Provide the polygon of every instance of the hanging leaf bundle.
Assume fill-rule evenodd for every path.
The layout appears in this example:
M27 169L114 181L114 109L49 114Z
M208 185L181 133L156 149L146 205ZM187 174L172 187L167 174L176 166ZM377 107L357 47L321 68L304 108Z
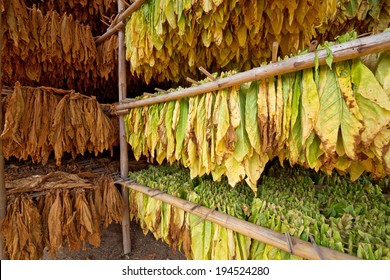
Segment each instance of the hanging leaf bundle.
M36 4L38 8L43 12L46 13L52 10L56 11L61 14L66 14L71 15L82 23L90 25L94 34L101 34L105 32L107 28L101 21L103 15L109 16L117 13L117 1L113 0L74 0L60 1L50 0L40 1L26 0L26 5L32 6L32 4Z
M104 113L96 99L84 96L73 91L67 91L44 87L35 88L29 87L22 87L17 82L13 93L7 101L7 109L5 115L5 126L2 135L5 158L14 157L25 160L31 157L32 161L46 163L53 150L57 165L61 165L61 158L65 152L72 154L73 158L78 154L83 154L87 151L97 154L107 150L111 150L116 141L115 127L111 121Z
M189 171L177 165L150 166L147 170L129 173L130 178L143 185L210 208L210 212L219 211L276 231L308 241L311 234L317 244L365 259L390 259L389 241L389 202L384 197L380 188L367 176L363 176L352 184L347 176L340 176L334 173L330 176L297 167L293 168L282 168L276 161L262 178L256 195L244 184L240 183L234 188L229 187L225 178L220 183L214 182L208 175L191 181ZM182 249L188 259L302 259L279 249L237 233L195 215L169 205L154 198L133 190L130 194L130 206L132 218L139 222L145 234L149 231L153 233L156 239L161 239L174 248ZM385 178L382 183L386 184Z
M78 175L61 172L54 172L46 175L38 175L27 178L15 180L6 184L8 200L7 205L7 213L1 230L5 240L5 250L9 255L10 259L42 259L44 247L46 247L54 259L57 250L65 246L72 250L86 249L86 243L96 247L100 247L101 227L106 227L113 222L122 223L123 203L121 195L109 176L97 176L87 179L82 179Z
M97 69L95 70L99 71L99 76L108 81L112 81L117 80L118 50L118 35L113 35L108 39L101 44L97 45Z
M29 259L40 259L43 255L43 242L42 229L39 211L31 198L20 196L8 202L6 214L2 227L2 235L5 239L4 250L9 256L10 259L28 260Z
M159 82L168 81L178 82L186 77L197 77L197 67L202 66L213 72L222 70L227 71L233 69L241 71L260 66L265 61L270 60L273 42L279 42L282 57L306 48L314 38L322 43L326 40L333 40L340 34L351 31L356 27L360 34L368 32L379 32L390 26L390 4L386 0L374 1L353 0L349 1L335 0L319 1L308 0L300 1L241 0L229 1L198 1L184 0L180 1L154 0L145 2L140 9L132 14L126 26L126 57L130 64L131 73L148 83L153 79Z
M75 89L86 93L93 88L104 86L109 77L109 73L117 66L113 58L116 52L115 38L111 39L97 49L90 26L81 24L79 20L65 13L61 15L51 10L45 14L34 6L30 9L25 8L26 4L19 0L10 0L4 5L5 11L2 24L4 28L4 43L2 55L3 69L3 75L2 80L4 85L13 85L18 81L25 85L34 86L38 84L59 88Z
M245 179L255 192L257 183L267 161L277 156L282 164L287 159L291 165L298 164L306 167L331 173L334 168L341 173L349 173L352 180L356 180L365 170L377 177L382 177L389 173L390 160L389 156L390 138L389 130L390 120L390 100L387 80L390 74L387 67L389 60L385 52L379 61L376 72L377 77L359 60L336 63L330 68L326 66L301 71L250 83L189 98L132 109L125 118L127 130L127 139L137 160L144 154L152 163L155 159L160 164L165 160L171 164L177 161L191 170L191 178L211 173L214 180L219 181L222 175L226 175L231 186Z

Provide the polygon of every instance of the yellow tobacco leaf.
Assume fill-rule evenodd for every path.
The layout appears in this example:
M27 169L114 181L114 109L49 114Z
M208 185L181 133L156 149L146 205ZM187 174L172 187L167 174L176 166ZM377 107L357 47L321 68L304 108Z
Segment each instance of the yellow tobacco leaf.
M303 71L302 84L302 95L301 99L302 105L302 145L305 145L306 140L310 135L314 127L317 120L318 113L320 106L320 102L316 85L314 81L312 69L308 69Z
M361 136L362 143L367 146L372 142L375 137L390 121L390 98L380 85L371 71L359 60L355 60L352 65L351 76L352 74L352 81L354 85L354 90L358 106L362 115L363 115L364 129Z
M360 132L363 126L348 109L343 98L334 72L325 66L320 68L319 87L320 105L320 109L317 122L315 128L317 134L321 140L321 143L325 151L329 154L335 153L336 149L337 139L339 135L339 130L341 129L340 138L342 136L343 146L347 155L352 159L356 159L356 155L357 147L360 141Z

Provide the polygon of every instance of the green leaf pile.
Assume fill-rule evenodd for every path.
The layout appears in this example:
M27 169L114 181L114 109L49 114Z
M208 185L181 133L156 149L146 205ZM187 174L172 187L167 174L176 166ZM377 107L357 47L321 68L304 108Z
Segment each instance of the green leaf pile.
M129 174L130 178L134 179L139 183L204 206L282 233L286 233L306 241L312 234L317 244L365 259L390 259L390 201L385 199L378 185L388 185L388 178L376 182L364 175L352 184L348 176L328 175L307 170L300 167L292 168L283 168L275 161L260 180L256 197L246 184L240 183L234 188L229 187L225 178L219 183L215 182L208 176L191 180L187 169L174 165L151 166L147 169ZM157 239L162 239L176 249L183 250L188 259L301 259L267 244L254 240L191 214L133 190L130 195L131 216L139 222L145 233L151 231Z

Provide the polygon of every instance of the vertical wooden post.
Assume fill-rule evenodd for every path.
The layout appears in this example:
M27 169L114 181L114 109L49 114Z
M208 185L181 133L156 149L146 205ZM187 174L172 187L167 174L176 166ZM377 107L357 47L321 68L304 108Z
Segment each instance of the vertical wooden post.
M0 141L0 228L1 230L6 213L6 201L7 201L5 185L4 176L4 165L3 146L1 138ZM2 94L1 96L2 88L2 53L3 35L2 16L1 5L0 8L0 135L3 130L3 112L1 98L2 100ZM0 232L0 259L7 259L6 253L4 251L4 240L2 235Z
M122 100L126 98L126 71L125 48L125 34L123 29L118 31L118 42L119 46L118 53L118 71L119 103L122 103ZM131 250L130 227L129 204L129 190L122 186L122 197L124 201L124 210L122 222L122 229L123 245L124 255L130 254ZM119 119L120 162L121 176L123 178L127 178L128 174L128 153L124 120L124 116L120 114ZM118 13L121 13L125 8L124 4L122 0L118 0Z

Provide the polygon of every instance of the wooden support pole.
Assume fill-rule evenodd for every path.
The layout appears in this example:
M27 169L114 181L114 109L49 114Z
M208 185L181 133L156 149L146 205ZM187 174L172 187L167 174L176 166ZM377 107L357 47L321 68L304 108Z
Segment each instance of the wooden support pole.
M199 216L226 228L245 235L251 238L288 252L290 251L289 245L284 234L268 229L223 213L216 211L212 211L208 208L199 205L173 196L156 189L152 189L139 184L131 183L128 184L124 182L115 182L134 190L153 197L185 211ZM315 249L311 243L292 236L291 239L292 249L295 255L308 259L313 259L317 260L320 259L317 249L325 259L334 260L357 260L358 258L354 256L346 254L324 247L317 245Z
M103 42L114 34L123 29L125 25L125 20L135 11L146 1L144 0L137 0L129 7L124 11L122 12L118 9L118 16L117 20L112 21L116 25L111 25L103 35L96 38L95 43L99 44ZM121 6L124 7L124 5L123 1L119 0L120 3L121 1Z
M315 53L317 53L320 65L326 65L327 50L320 50L318 51L309 53L259 67L230 76L196 86L187 88L166 94L143 100L139 100L129 104L117 105L117 110L120 110L145 106L179 99L185 97L190 97L242 84L253 81L310 68L315 66ZM333 61L338 62L346 60L353 59L373 53L377 53L390 49L390 31L358 39L329 47L333 55Z
M127 86L126 83L126 71L125 48L125 34L123 30L118 32L118 73L119 101L120 104L126 97ZM129 193L128 188L122 187L122 196L124 204L124 210L122 222L123 252L126 257L131 251L130 225L129 206ZM122 179L127 178L128 174L128 148L126 138L126 132L125 127L124 116L120 114L119 119L119 130L120 152L120 170ZM121 12L124 8L124 4L122 0L118 0L118 11Z
M4 164L3 145L1 138L0 141L0 230L6 215L6 209L7 199L4 176L5 176ZM3 111L1 99L2 99L2 54L3 35L2 16L2 12L0 7L0 135L3 131ZM4 251L4 238L0 231L0 259L3 260L7 259L7 255Z

